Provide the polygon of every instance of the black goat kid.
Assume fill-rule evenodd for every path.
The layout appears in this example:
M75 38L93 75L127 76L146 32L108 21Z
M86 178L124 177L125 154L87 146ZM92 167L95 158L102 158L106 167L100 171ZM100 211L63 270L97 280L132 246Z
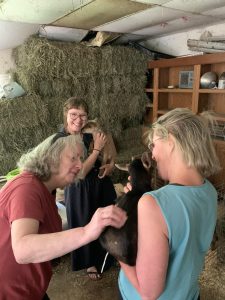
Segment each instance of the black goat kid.
M132 186L132 190L118 198L117 199L117 205L126 211L128 216L127 220L125 224L122 228L118 229L110 226L106 228L99 238L102 246L113 256L118 260L132 266L136 265L137 249L137 208L138 202L142 195L146 192L152 190L151 185L152 178L151 173L152 173L149 154L144 154L149 156L148 162L143 165L142 160L144 159L134 159L128 167L128 171L130 176L130 181Z

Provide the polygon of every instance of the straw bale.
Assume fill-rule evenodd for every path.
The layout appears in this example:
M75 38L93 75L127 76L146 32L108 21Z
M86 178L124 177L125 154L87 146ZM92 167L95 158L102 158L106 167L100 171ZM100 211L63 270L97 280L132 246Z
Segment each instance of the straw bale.
M132 157L141 156L146 150L146 148L142 145L139 144L135 146L129 147L129 144L128 144L126 149L122 149L119 151L117 156L115 160L117 164L122 164L131 162L132 158Z
M115 141L117 148L118 154L116 158L116 163L128 163L131 161L132 157L139 156L145 151L148 149L143 145L142 140L142 128L143 127L139 126L138 127L128 128L127 129L122 131L121 136Z
M0 156L0 174L1 176L5 175L11 170L15 169L17 166L17 164L16 164L20 157L22 153L16 152L14 153L5 153L5 154Z
M68 80L74 77L85 76L89 76L98 73L98 62L101 58L101 53L98 48L88 47L81 43L73 43L53 41L33 36L28 39L24 44L18 47L12 52L17 66L22 67L25 73L29 74L29 72L33 73L37 78L47 79L51 78Z
M62 97L54 97L50 98L45 98L45 102L46 102L50 117L49 118L49 123L51 127L52 127L57 131L62 127L63 121L63 105L65 101L68 98Z
M40 97L34 94L30 94L25 96L12 99L8 100L9 99L0 100L0 112L1 116L0 123L0 135L7 135L7 133L12 131L17 130L22 134L24 129L27 128L37 126L41 124L43 125L47 124L48 116L49 118L48 110L45 103L44 104Z
M206 257L205 261L205 265L202 273L199 280L200 286L200 295L202 300L224 300L225 298L225 291L224 287L225 275L225 271L224 266L218 263L217 259L216 250L214 251L209 251L209 252Z
M146 98L145 92L147 61L145 55L132 47L120 46L112 46L108 45L100 48L87 47L84 43L66 43L54 41L50 41L44 38L33 36L27 40L24 44L16 48L13 54L17 65L16 75L20 84L28 91L34 91L44 98L77 96L82 97L88 102L90 114L90 118L97 118L105 122L107 130L111 131L116 128L120 130L114 134L118 136L122 125L117 125L113 128L112 124L121 123L127 123L132 119L140 121L145 104Z
M31 36L25 43L14 50L13 54L17 66L23 68L25 72L30 72L37 75L38 77L47 79L49 78L68 79L76 77L100 75L113 75L118 74L122 75L126 74L141 75L145 74L147 67L147 59L146 55L131 47L123 46L112 46L108 45L100 48L91 47L87 47L85 43L74 43L53 41L35 36Z
M145 74L147 67L147 57L142 53L135 49L131 47L119 46L113 46L107 45L109 46L102 47L102 57L101 61L100 70L101 75L127 75L125 74L141 75Z
M0 156L0 173L5 173L10 171L11 167L16 165L16 161L21 154L36 145L49 135L55 132L49 124L49 112L47 106L38 95L30 94L25 96L12 99L5 99L0 101L0 112L1 116L0 123L0 141L1 139L0 148L1 149Z
M21 130L21 128L16 129L13 131L9 131L8 130L7 135L4 135L0 134L0 139L5 142L4 143L4 147L2 153L1 151L1 156L6 153L10 153L17 152L21 153L32 147L36 145L49 135L53 134L55 132L54 128L47 126L43 126L39 125L39 126L28 127Z
M143 147L140 140L136 134L141 135L137 133L124 140L125 130L130 127L138 126L141 122L145 107L147 97L145 91L146 79L147 59L145 55L134 48L125 46L119 46L87 47L85 43L69 43L53 41L33 36L27 40L24 44L16 48L13 53L16 63L15 78L27 91L35 93L41 97L38 101L46 105L47 113L47 123L43 117L44 127L51 128L57 131L60 125L63 121L62 108L64 101L71 96L77 96L85 99L89 108L89 115L90 119L98 118L102 128L107 132L111 132L117 144L118 148L122 151L121 158L124 161L129 161L132 156L138 154L142 151ZM20 142L16 141L14 144L15 148L22 148ZM26 123L22 128L30 127L28 117ZM9 146L4 144L0 147L6 148ZM24 140L24 145L27 146L27 140ZM29 131L25 134L29 136ZM134 139L135 143L130 141ZM125 149L129 149L128 153Z
M142 145L142 126L137 126L139 127L131 127L124 130L123 131L120 137L117 141L118 143L119 141L119 147L120 145L121 149L125 149L130 147L134 147L137 145Z
M55 129L49 126L43 126L39 125L34 127L24 128L22 132L18 130L7 132L7 136L0 135L0 140L3 141L2 145L5 145L1 148L0 157L0 174L6 174L12 169L16 167L16 163L22 154L26 152L37 145L47 137L55 132Z
M147 58L141 53L134 48L122 46L107 46L99 48L88 47L83 43L66 43L48 40L44 38L40 38L33 36L27 40L24 44L16 48L13 53L17 67L16 72L20 81L25 88L30 85L29 91L35 89L38 83L45 80L52 81L57 79L62 80L70 80L79 77L100 76L121 75L123 76L128 74L135 77L138 75L142 76L145 74L147 67Z

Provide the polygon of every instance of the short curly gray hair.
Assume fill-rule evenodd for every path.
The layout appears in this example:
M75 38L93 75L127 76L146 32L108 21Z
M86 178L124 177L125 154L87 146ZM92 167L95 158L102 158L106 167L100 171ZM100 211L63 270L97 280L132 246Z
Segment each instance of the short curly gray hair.
M69 146L71 149L76 150L77 144L80 144L84 150L83 142L80 136L78 135L57 136L57 134L54 134L46 139L41 143L27 153L22 155L20 159L17 164L19 169L22 171L27 171L31 172L37 176L41 181L47 181L51 177L53 169L58 169L62 152L66 146Z

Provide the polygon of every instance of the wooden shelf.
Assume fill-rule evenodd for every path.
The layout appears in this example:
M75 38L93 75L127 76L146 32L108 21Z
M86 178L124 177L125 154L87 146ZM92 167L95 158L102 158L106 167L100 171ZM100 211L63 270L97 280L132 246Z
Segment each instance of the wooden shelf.
M167 88L160 89L162 88L158 89L158 92L161 93L191 93L194 91L191 89L186 89L172 88L174 89L170 88L171 89Z
M171 59L165 59L155 60L149 61L148 66L149 69L158 68L181 67L179 66L193 66L199 64L199 65L206 64L214 64L218 63L225 62L225 52L221 52L221 53L212 54L200 55L184 57L175 58Z
M225 89L199 89L199 93L212 94L225 94Z
M215 112L214 118L218 123L218 125L225 124L225 89L204 89L200 88L200 82L201 76L207 72L215 72L219 76L225 71L225 53L208 54L195 56L183 57L171 59L162 59L148 62L148 67L153 75L153 82L149 85L154 87L146 89L147 92L152 93L153 101L152 116L153 122L160 116L177 107L189 107L194 113L199 114L207 110ZM225 140L221 137L215 138L216 150L222 166L223 172L216 177L216 181L218 180L225 181ZM180 77L180 71L193 71L193 81L192 88L182 89L178 88ZM176 88L168 88L168 86L173 86Z

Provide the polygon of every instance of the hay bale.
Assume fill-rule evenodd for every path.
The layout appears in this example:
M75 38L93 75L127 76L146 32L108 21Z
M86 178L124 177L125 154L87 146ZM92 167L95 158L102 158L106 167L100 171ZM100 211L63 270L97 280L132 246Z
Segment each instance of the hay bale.
M147 97L145 93L147 59L145 55L134 48L122 46L106 46L99 48L88 47L83 43L66 43L46 40L45 38L31 37L22 45L16 48L13 54L17 65L16 74L17 80L26 90L33 91L44 98L59 97L67 98L71 96L83 97L88 103L91 119L98 118L108 131L114 132L116 136L120 135L124 124L129 123L132 119L134 123L139 124L142 117Z
M125 130L130 127L139 126L142 119L147 98L145 91L147 63L148 58L142 53L132 47L120 46L87 47L85 43L73 43L52 41L34 36L28 39L24 44L16 48L13 53L17 67L15 71L14 78L22 85L24 89L38 95L41 106L46 105L46 110L43 117L41 117L42 123L38 119L34 126L41 126L46 127L46 132L53 130L58 131L59 125L63 122L62 109L64 101L71 96L77 96L85 99L89 107L89 115L90 119L98 118L101 126L106 132L111 132L114 139L116 139L119 148L123 148L119 154L118 162L130 161L131 156L138 155L146 149L142 146L141 140L134 134L124 141ZM28 137L24 139L24 148L22 150L21 140L14 139L12 135L9 138L14 141L14 146L18 152L25 149L28 145L28 141L31 137L29 131L24 132ZM17 128L22 136L21 128L30 128L30 119L26 117L26 122ZM3 141L0 148L6 149L9 145ZM135 142L132 145L128 143L133 137ZM37 118L39 118L39 113L40 107L38 107ZM42 134L35 141L39 140ZM30 110L35 110L32 106Z
M47 108L49 112L50 117L49 120L50 127L54 128L55 133L56 132L62 127L63 123L63 107L64 103L66 100L66 98L62 97L53 97L51 98L45 98L45 102L47 106Z
M206 257L204 269L201 275L199 280L200 286L200 296L202 300L221 300L225 299L224 280L225 282L225 271L224 267L220 264L218 264L216 251L209 251L209 252Z
M16 166L16 162L22 153L35 146L54 131L52 127L48 125L49 119L49 114L47 106L41 99L40 97L34 94L24 96L8 100L0 100L0 112L1 116L0 123L0 150L1 148L0 157L0 173L3 174L8 172Z
M75 77L89 76L98 73L99 64L98 64L101 53L98 48L91 47L90 48L81 43L68 43L48 40L45 38L40 38L36 36L32 36L23 44L15 49L13 53L17 67L17 73L22 80L24 75L26 78L29 73L33 74L36 79L40 78L48 80L50 78L68 80ZM30 82L31 86L35 86L33 79Z
M147 151L147 147L142 143L142 126L137 126L139 127L134 127L128 128L122 132L121 137L120 135L119 139L115 140L116 147L118 152L118 154L116 158L116 163L122 164L125 163L129 163L133 157L137 156L141 156L143 152Z
M13 132L8 132L7 135L0 136L0 137L4 142L4 147L0 153L0 174L5 174L16 167L16 164L21 155L37 145L47 137L55 132L55 129L49 126L42 127L44 126L39 125L39 126L23 129L23 134L20 130L16 130Z
M146 70L147 56L134 48L130 47L120 46L112 46L108 45L102 48L102 56L99 70L101 75L131 75L135 76L136 75L141 75L145 74Z
M33 94L29 94L25 96L12 99L6 99L0 100L0 112L1 116L0 123L0 134L5 134L9 132L14 132L14 130L18 130L22 134L24 129L37 126L41 124L42 125L46 125L48 120L49 116L48 110L46 105L41 99L38 95Z
M21 132L21 128L18 128L18 130L8 132L7 135L0 135L0 137L4 142L4 148L0 155L2 155L5 153L10 153L17 152L21 153L35 146L40 142L46 137L52 134L56 131L52 127L48 127L48 126L44 127L40 125L38 126L31 127L27 128L24 128Z
M17 162L22 154L23 153L15 152L13 153L4 153L4 154L0 156L0 175L5 175L11 170L15 169L17 166Z

